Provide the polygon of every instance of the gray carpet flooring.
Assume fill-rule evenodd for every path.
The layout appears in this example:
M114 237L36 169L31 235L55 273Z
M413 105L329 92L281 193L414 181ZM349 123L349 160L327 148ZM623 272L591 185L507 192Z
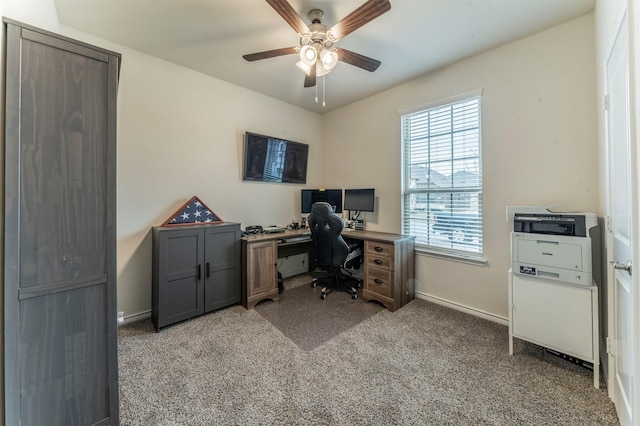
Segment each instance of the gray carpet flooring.
M351 300L347 293L331 293L325 301L318 298L319 290L301 285L287 288L280 302L261 304L251 310L234 306L155 332L150 320L124 325L119 330L120 419L122 425L388 425L618 425L618 420L603 383L600 390L592 387L592 372L546 353L541 347L516 340L514 357L508 354L508 331L507 327L421 300L414 300L393 314L375 304ZM303 299L309 303L304 309L287 311L283 305ZM348 326L338 326L341 310ZM342 304L342 310L331 309L331 303ZM343 311L350 307L358 313Z
M381 304L364 302L361 297L362 291L358 289L358 298L354 300L349 293L342 291L331 291L324 300L320 299L322 284L314 288L310 287L311 278L303 275L286 280L285 291L281 294L278 302L266 301L257 305L254 309L259 313L302 350L308 351L316 348L343 332L348 330L384 309Z

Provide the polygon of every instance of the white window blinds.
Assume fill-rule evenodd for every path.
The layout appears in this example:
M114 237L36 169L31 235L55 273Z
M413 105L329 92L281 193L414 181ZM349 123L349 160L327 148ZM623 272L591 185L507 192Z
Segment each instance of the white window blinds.
M480 91L471 95L447 101L415 111L402 113L403 176L402 183L402 232L416 237L416 244L435 251L456 254L478 256L482 254L482 184Z

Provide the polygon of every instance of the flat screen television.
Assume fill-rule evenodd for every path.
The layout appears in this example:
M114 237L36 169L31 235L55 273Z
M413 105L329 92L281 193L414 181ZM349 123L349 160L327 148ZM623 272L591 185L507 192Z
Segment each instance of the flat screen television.
M249 132L246 132L244 137L243 166L243 181L259 181L306 184L307 167L309 146L305 144Z
M342 189L303 189L301 192L301 213L310 213L312 205L317 202L326 202L330 204L334 210L335 213L341 213L343 209L342 194Z
M369 189L345 189L344 198L344 204L343 206L344 210L355 211L370 212L374 212L375 194L375 189L371 188Z

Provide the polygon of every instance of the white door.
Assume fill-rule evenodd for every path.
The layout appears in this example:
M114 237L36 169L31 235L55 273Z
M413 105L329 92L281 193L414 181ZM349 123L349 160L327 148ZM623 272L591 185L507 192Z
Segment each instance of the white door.
M632 152L630 142L630 106L628 38L627 18L625 14L606 64L607 94L608 101L607 116L607 129L609 160L609 202L611 255L608 275L609 295L609 336L610 340L609 369L609 381L610 395L616 407L622 425L638 424L638 413L634 413L638 373L635 365L637 341L637 325L633 322L638 308L634 301L634 289L631 262L633 258L633 211L636 200L632 179Z

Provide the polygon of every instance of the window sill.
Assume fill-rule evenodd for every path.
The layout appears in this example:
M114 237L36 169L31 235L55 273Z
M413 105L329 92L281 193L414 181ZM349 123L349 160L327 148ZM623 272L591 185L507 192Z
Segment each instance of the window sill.
M420 247L416 247L415 250L416 254L435 258L445 260L468 264L476 266L486 267L490 266L488 260L482 257L476 257L469 255L457 254L430 250L426 248Z

